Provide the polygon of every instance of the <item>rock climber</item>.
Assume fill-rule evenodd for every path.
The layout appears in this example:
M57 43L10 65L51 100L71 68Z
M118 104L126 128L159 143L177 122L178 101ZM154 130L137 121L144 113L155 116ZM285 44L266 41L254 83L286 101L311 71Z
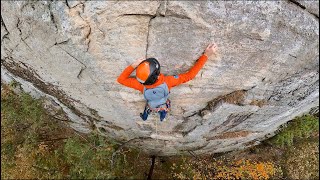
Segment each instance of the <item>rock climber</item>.
M168 111L170 110L170 101L168 98L171 88L183 83L187 82L193 79L204 65L209 57L214 54L216 54L217 49L217 45L214 43L210 43L192 68L188 72L181 74L170 76L165 76L160 73L160 65L156 58L151 58L140 58L126 68L120 75L117 80L121 84L128 87L141 91L144 95L147 102L143 113L140 113L140 116L144 121L147 120L149 114L152 112L158 113L160 116L160 121L164 120ZM129 77L130 75L136 68L136 78Z

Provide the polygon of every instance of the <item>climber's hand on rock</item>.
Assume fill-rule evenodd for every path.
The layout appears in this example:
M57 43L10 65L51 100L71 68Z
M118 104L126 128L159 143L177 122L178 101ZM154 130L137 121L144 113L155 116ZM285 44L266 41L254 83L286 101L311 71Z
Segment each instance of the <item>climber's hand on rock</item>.
M208 57L209 57L214 54L216 54L217 50L217 45L214 43L210 43L205 50L204 54Z
M130 65L134 68L135 68L143 61L146 59L142 57L140 58L135 61L135 62Z

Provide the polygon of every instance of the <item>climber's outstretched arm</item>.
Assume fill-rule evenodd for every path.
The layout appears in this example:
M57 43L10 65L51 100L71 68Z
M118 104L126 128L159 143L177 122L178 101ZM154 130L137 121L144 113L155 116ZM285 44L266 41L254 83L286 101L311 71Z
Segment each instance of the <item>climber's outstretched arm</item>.
M217 52L217 48L216 44L212 43L208 45L203 55L199 58L194 66L186 73L181 74L173 76L167 76L166 79L167 84L169 88L173 87L178 85L189 81L193 79L204 65L209 57Z
M133 88L142 92L144 88L142 84L140 84L138 80L135 78L128 77L130 76L130 75L135 69L144 59L141 58L137 60L132 64L125 69L120 75L117 80L119 83L123 85L128 87Z

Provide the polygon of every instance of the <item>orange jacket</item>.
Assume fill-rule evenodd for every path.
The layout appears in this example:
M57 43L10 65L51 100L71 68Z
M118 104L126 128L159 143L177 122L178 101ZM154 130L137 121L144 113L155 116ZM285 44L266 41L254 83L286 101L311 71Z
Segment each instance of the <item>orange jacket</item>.
M131 65L126 68L120 75L117 80L119 83L125 86L136 89L142 92L142 94L145 86L148 90L150 88L154 88L166 82L167 86L168 86L169 90L173 87L178 85L189 81L193 79L204 65L206 62L208 58L206 55L202 55L198 60L194 66L186 73L181 74L173 76L164 76L161 72L158 78L158 79L154 84L150 85L143 85L135 78L129 77L130 75L134 70L134 69Z

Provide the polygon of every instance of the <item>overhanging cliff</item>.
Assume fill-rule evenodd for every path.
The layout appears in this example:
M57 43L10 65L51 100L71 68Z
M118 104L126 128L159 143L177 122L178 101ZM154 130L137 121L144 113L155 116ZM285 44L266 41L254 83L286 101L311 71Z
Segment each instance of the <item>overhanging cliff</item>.
M318 108L319 94L319 1L294 1L244 2L223 1L219 2L203 1L199 2L183 1L50 1L14 1L1 3L1 80L8 82L13 79L21 83L24 90L46 97L69 116L71 127L82 132L89 132L94 129L127 145L139 147L150 153L160 155L171 155L181 153L211 153L228 151L253 145L271 135L282 125L294 117L310 111L313 107ZM213 41L219 45L219 56L209 60L194 80L172 89L170 96L172 103L172 109L166 122L160 123L156 115L144 122L139 116L145 104L143 97L139 92L120 85L116 80L121 71L139 57L155 57L160 61L162 71L166 76L186 72L201 54L208 43Z

